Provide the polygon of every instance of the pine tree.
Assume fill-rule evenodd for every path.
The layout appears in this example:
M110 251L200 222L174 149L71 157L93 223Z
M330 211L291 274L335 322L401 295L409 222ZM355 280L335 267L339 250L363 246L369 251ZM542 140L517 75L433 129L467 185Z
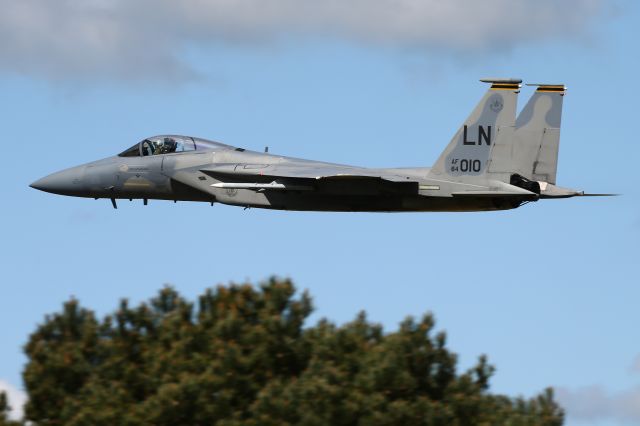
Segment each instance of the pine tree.
M0 426L18 426L22 423L15 421L9 420L9 413L11 410L6 392L0 390Z
M154 299L133 308L124 300L114 313L99 321L74 299L65 304L61 312L47 317L31 336L25 350L29 360L23 375L29 398L25 417L35 425L307 425L541 425L562 425L563 414L550 389L532 399L514 398L489 393L489 380L495 370L483 355L469 372L457 373L457 356L446 348L446 333L434 330L434 317L428 313L418 321L408 317L395 332L385 333L380 325L369 322L363 312L348 324L338 326L324 319L314 326L303 327L313 308L308 293L297 295L294 285L288 280L271 279L257 288L248 284L223 286L208 290L192 304L170 287L164 287Z

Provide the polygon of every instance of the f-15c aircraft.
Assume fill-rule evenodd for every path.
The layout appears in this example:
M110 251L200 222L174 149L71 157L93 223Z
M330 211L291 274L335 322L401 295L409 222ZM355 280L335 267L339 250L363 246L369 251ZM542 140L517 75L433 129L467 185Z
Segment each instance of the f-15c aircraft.
M115 156L57 172L32 183L31 187L56 194L110 199L115 209L117 199L150 199L215 202L238 206L287 210L400 212L409 211L484 211L510 209L541 199L562 198L586 195L582 192L556 186L556 177L562 107L566 87L561 84L540 84L516 120L516 100L521 87L521 79L481 79L491 85L478 104L456 132L449 144L431 168L367 168L299 159L248 150L194 137L167 135L147 138Z

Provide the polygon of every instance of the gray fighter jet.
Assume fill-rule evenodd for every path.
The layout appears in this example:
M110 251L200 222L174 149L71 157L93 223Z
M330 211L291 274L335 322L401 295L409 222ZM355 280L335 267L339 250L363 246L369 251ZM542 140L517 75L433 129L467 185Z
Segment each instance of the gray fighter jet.
M238 206L287 210L400 212L409 211L480 211L512 209L538 199L561 198L586 195L582 192L556 186L556 177L562 107L565 85L540 84L516 120L516 100L521 87L521 79L481 79L491 86L431 168L392 168L374 169L299 159L248 150L194 137L167 135L147 138L118 155L54 173L31 184L33 188L52 193L72 196L110 199L115 209L117 199L150 199L215 202Z

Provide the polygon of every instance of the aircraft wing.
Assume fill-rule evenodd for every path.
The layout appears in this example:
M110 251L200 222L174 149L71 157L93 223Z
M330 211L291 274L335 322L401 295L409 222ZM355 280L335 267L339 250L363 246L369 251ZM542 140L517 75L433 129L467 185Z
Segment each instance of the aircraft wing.
M217 180L210 187L232 189L246 189L258 191L316 191L348 193L360 193L414 194L418 192L418 181L411 177L370 169L312 162L303 162L299 163L263 164L228 164L208 165L198 170Z
M212 195L217 188L254 190L259 192L270 191L323 191L347 193L372 193L413 194L418 193L418 181L412 177L370 169L311 162L309 164L299 163L293 164L211 164L174 171L171 176L173 180ZM216 182L204 180L202 174L214 178Z
M171 177L175 180L210 194L214 194L215 189L240 189L260 192L269 191L322 191L346 193L393 194L417 194L421 188L418 180L414 177L387 170L379 170L311 162L310 164L302 163L267 164L209 164L175 172ZM499 182L495 182L493 187L477 187L466 189L462 188L450 194L454 197L493 198L497 197L538 198L537 194L515 186ZM214 178L215 182L202 180L202 174Z
M229 179L238 179L245 181L265 182L280 178L299 179L312 179L316 180L327 179L363 179L370 178L383 180L391 182L418 182L408 176L386 173L381 173L374 169L369 169L321 163L306 164L302 163L286 163L284 164L233 164L209 165L199 171L222 181L229 181Z

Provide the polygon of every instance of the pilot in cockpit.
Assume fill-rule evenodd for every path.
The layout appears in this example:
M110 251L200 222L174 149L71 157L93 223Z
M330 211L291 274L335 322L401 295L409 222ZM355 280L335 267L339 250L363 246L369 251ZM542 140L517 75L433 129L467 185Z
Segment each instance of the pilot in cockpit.
M177 144L177 143L174 139L169 137L165 137L161 149L161 154L173 153L176 152Z

